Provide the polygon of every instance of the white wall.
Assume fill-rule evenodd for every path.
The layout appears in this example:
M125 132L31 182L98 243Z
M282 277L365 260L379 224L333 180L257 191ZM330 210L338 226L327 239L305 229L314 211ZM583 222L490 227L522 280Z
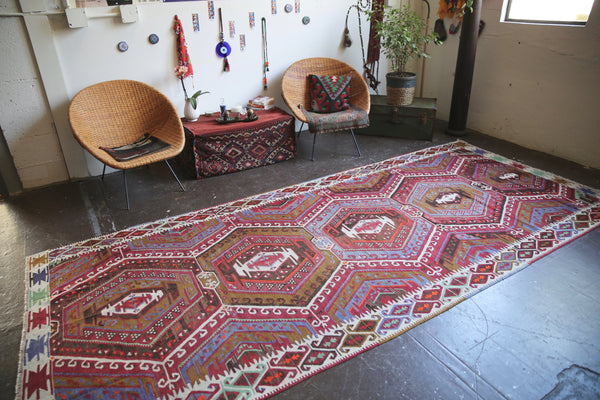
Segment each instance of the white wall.
M183 115L184 95L179 81L172 72L177 64L176 37L173 31L173 18L176 13L182 21L194 72L194 79L185 79L189 95L199 89L211 91L199 98L199 105L203 111L218 111L220 98L224 98L227 105L246 104L249 99L257 95L264 94L274 97L280 107L285 106L280 94L282 74L291 63L304 57L325 56L340 59L360 70L362 64L359 44L347 49L341 46L346 10L353 0L342 0L327 2L315 0L301 0L301 13L284 13L284 2L278 1L278 13L272 16L269 1L225 0L215 2L215 12L221 6L224 22L225 38L233 48L229 61L231 72L222 72L223 61L215 53L215 47L218 42L218 18L208 20L207 1L139 5L139 22L124 25L118 18L90 19L86 28L70 29L64 16L51 17L51 24L68 92L71 97L89 84L112 79L134 79L148 83L167 95ZM262 48L261 19L264 15L267 20L267 33L270 70L267 76L269 89L264 92L262 82ZM90 174L101 173L101 164L87 156ZM192 24L192 13L199 13L200 31L194 32ZM127 41L130 49L122 54L116 49L119 41ZM228 20L235 20L236 34L234 38L229 37ZM159 36L159 44L153 45L148 42L148 36L153 33ZM239 37L242 33L246 35L246 49L240 50ZM249 28L249 11L255 12L255 28ZM308 25L302 25L301 18L307 15L312 19ZM357 24L354 15L353 36L358 39Z
M586 27L547 26L500 23L502 0L483 0L482 18L487 23L478 43L468 122L468 127L508 141L596 168L600 168L600 111L600 4L596 4ZM425 94L438 98L438 117L448 121L458 42L458 37L451 36L442 47L432 49L432 58L428 61Z
M218 35L217 19L209 21L206 1L138 5L139 22L123 25L118 18L90 19L86 28L69 29L65 15L49 16L51 32L45 43L35 43L38 47L54 49L64 93L51 101L55 119L65 113L69 98L88 85L110 79L136 79L155 86L169 97L183 115L184 96L179 82L172 73L176 63L175 37L172 28L175 13L182 19L195 72L193 88L187 80L188 90L209 90L211 94L200 97L200 106L205 110L216 110L222 96L228 105L243 104L251 97L263 93L276 98L278 105L283 107L280 91L281 75L292 62L305 57L326 56L340 59L360 70L362 62L356 14L352 11L349 21L353 46L347 49L341 46L346 11L356 0L301 0L301 14L283 12L284 1L280 0L278 14L271 15L269 0L215 0L215 8L222 7L227 40L234 50L230 58L231 72L221 72L222 62L214 53ZM502 0L483 0L482 18L487 24L479 41L469 116L468 127L525 146L598 168L600 160L595 153L600 147L598 102L600 90L599 70L600 54L598 21L600 9L597 5L586 28L531 26L499 23ZM52 126L52 117L46 104L35 61L32 57L21 18L0 17L0 50L11 57L1 57L2 88L0 121L25 188L39 186L79 176L79 168L65 168L63 159L77 160L82 151L77 144L69 143L71 132L59 122L59 142ZM438 98L438 117L448 120L459 36L450 36L442 47L429 46L432 58L427 61L424 96ZM267 91L262 91L262 59L260 18L267 17L270 68ZM88 155L82 174L99 174L102 166ZM13 11L15 0L5 0L0 5L0 12ZM194 11L200 18L200 32L193 32L191 15ZM237 36L228 38L228 20L235 20ZM239 49L239 33L246 33L247 48L242 53ZM123 40L129 43L129 51L120 54L115 45ZM248 25L248 11L255 11L256 25L252 30ZM147 39L152 32L160 36L159 44L151 45ZM431 28L436 18L437 3L430 1L432 7ZM368 22L362 22L365 45L368 37ZM380 79L384 80L386 63L382 59ZM302 16L310 16L311 22L306 26L301 23ZM420 1L411 0L417 7Z
M284 13L284 1L278 1L279 10L276 15L271 14L270 2L265 0L215 0L215 9L222 8L226 40L234 47L230 58L231 72L222 72L222 60L216 56L215 49L218 39L218 19L208 20L207 1L148 4L138 4L139 22L124 25L119 18L96 18L88 20L88 27L70 29L64 15L49 15L51 34L36 44L38 48L52 48L58 61L64 96L55 96L50 105L53 111L61 116L65 113L69 98L88 85L111 79L134 79L148 83L167 95L183 115L184 96L180 83L172 73L176 64L176 37L173 31L173 18L176 13L182 21L195 74L193 80L186 79L188 94L200 89L212 92L200 98L199 106L208 111L218 110L219 99L224 98L228 105L245 104L249 98L262 94L274 97L280 107L285 107L280 95L281 77L286 68L296 60L307 57L324 56L340 59L360 70L362 64L355 13L351 18L350 30L355 43L349 50L341 45L346 10L355 0L338 0L330 2L315 0L301 0L301 13ZM11 139L9 146L17 165L23 159L35 158L39 163L54 163L54 157L38 155L30 146L17 146L17 142L26 141L30 130L37 135L52 127L52 114L38 103L27 107L29 92L19 90L19 70L36 69L36 61L29 54L31 66L23 68L19 66L6 75L3 80L10 83L10 89L5 92L3 83L2 102L15 98L20 108L26 108L30 116L23 119L30 123L35 119L42 119L42 127L26 129L23 121L7 134ZM68 179L65 173L75 177L101 174L101 164L85 153L86 166L82 171L78 164L81 149L71 137L71 130L59 123L58 131L69 173L63 166L62 175L48 176L47 170L38 171L34 179L24 179L24 169L19 170L25 189ZM261 16L267 19L268 48L270 67L268 75L268 91L263 91L262 83ZM18 123L18 117L11 113L3 113L0 125L4 129ZM50 77L53 65L37 60L46 83L53 82ZM117 6L86 9L89 15L116 12ZM7 21L13 25L24 23L18 18L0 16L2 28L8 27ZM10 49L15 41L8 35L1 35L0 40L3 49ZM199 13L200 31L194 33L192 25L192 13ZM230 39L228 32L228 20L235 20L236 36ZM130 49L123 54L116 49L119 41L127 41ZM23 30L13 30L20 40L27 45L27 33ZM246 49L240 52L239 37L241 33L246 34ZM157 34L161 40L155 45L149 44L148 37L151 33ZM255 13L256 25L250 29L248 14L251 10ZM53 151L59 142L54 133L54 141L43 145ZM44 22L40 19L38 30L34 19L33 28L38 33L44 29ZM47 0L48 9L52 12L58 1ZM302 16L309 16L312 21L307 25L302 25ZM15 5L13 9L0 11L19 11ZM43 100L44 96L31 96ZM5 0L13 4L17 0Z

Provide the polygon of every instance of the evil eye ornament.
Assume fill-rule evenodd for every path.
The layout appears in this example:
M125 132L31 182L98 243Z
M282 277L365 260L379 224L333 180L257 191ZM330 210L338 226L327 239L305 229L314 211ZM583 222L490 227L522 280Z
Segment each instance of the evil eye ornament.
M230 55L231 53L231 46L226 42L221 42L217 44L216 49L216 54L220 57L226 57Z

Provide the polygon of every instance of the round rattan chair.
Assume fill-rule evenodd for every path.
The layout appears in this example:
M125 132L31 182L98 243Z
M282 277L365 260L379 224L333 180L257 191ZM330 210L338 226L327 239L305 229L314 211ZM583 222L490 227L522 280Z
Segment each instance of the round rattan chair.
M282 97L296 118L302 122L299 133L301 132L304 123L309 124L309 131L314 134L311 160L314 159L314 148L317 133L323 133L347 130L351 132L359 157L361 154L354 133L354 129L368 126L368 114L370 110L370 96L368 86L362 76L353 68L344 62L330 58L319 57L299 60L291 65L285 72L282 79ZM351 75L349 103L352 108L360 110L366 113L366 122L348 121L333 128L329 127L322 129L311 125L311 116L317 115L310 112L311 99L308 76L312 74L319 75Z
M129 201L125 170L164 160L182 190L186 191L167 160L179 154L184 149L185 139L183 126L177 111L168 98L156 89L146 84L130 80L114 80L99 83L85 88L75 95L69 106L69 121L76 139L89 153L104 164L102 179L107 165L123 171L123 175L128 209ZM169 148L124 161L117 161L100 147L117 147L132 143L147 133L169 144Z

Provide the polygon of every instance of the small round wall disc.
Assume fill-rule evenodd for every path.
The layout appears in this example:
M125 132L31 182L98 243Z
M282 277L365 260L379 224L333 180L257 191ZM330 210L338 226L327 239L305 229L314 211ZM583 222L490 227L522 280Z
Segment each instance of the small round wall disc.
M305 15L302 19L302 23L305 25L309 24L310 22L310 17L306 16Z
M128 44L124 41L122 41L118 43L117 47L119 51L124 52L128 50Z
M287 13L289 13L293 11L293 6L289 3L284 6L284 11Z
M149 35L148 39L151 44L155 44L159 42L159 38L158 35L154 34L150 34L152 35Z

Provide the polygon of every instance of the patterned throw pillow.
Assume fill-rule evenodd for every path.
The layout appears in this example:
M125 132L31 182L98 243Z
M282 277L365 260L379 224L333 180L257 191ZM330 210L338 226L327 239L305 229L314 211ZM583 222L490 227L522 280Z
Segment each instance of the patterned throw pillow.
M309 75L309 85L311 96L311 111L323 113L328 113L341 111L349 108L349 99L351 75L340 76L336 75Z

